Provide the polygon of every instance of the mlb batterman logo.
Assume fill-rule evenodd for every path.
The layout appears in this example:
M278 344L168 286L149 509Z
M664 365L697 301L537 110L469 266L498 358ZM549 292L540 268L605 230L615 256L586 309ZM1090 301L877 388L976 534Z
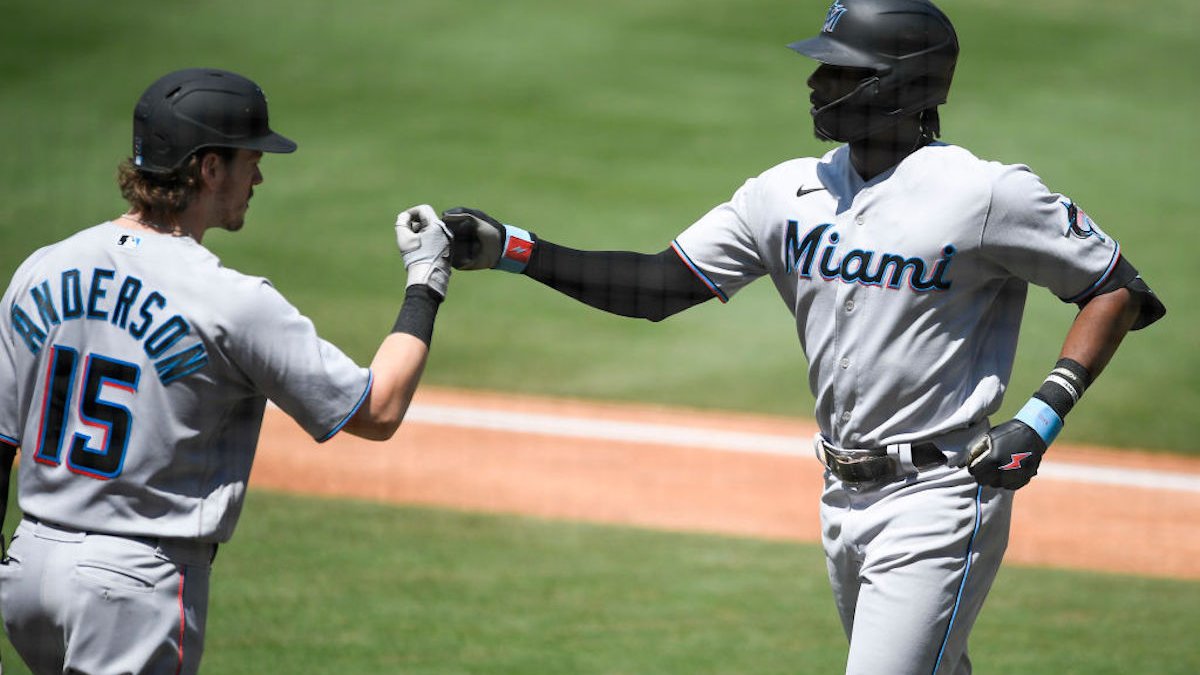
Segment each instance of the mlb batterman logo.
M829 10L822 29L823 33L832 33L835 29L842 16L847 10L840 0L835 0Z

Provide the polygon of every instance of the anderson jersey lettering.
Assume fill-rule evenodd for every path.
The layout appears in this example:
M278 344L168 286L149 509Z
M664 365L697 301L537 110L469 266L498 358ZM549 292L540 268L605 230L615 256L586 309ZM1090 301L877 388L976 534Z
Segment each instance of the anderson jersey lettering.
M229 539L240 512L268 397L319 441L334 435L356 410L370 387L370 373L317 335L313 326L266 281L223 268L215 256L190 238L135 232L106 222L36 252L18 268L4 296L0 322L0 440L21 447L20 507L40 519L83 530L126 535L173 537L219 542Z
M1065 302L1086 300L1112 272L1119 258L1119 246L1066 197L1051 193L1027 167L982 161L960 147L936 143L915 152L890 171L864 183L850 163L846 145L818 158L798 159L783 163L746 182L732 197L680 234L672 246L723 301L760 276L769 275L796 320L798 334L808 359L809 384L815 396L817 422L831 441L844 447L874 447L919 440L964 428L997 410L1011 372L1028 282L1048 288Z

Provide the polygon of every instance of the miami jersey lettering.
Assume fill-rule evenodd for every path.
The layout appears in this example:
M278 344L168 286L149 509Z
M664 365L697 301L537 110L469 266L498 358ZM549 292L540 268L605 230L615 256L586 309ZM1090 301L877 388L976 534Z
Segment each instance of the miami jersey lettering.
M800 236L798 221L788 220L784 251L786 272L797 272L802 277L811 279L815 260L820 249L818 269L820 276L827 280L839 279L845 282L898 289L906 278L909 287L918 292L950 289L950 283L945 277L956 248L951 244L943 248L943 256L935 261L893 253L878 253L870 250L854 249L842 255L837 251L841 236L835 231L829 231L835 226L829 222L819 225Z
M1119 259L1119 246L1067 198L1050 192L1027 167L982 161L960 147L937 142L912 153L890 172L864 182L852 166L846 145L818 158L802 158L783 163L746 182L729 201L714 208L675 239L673 248L723 301L760 276L769 276L794 318L806 352L818 423L831 442L842 447L881 447L911 438L916 429L926 438L967 426L997 408L1012 365L1028 283L1046 287L1065 301L1075 301L1101 284Z

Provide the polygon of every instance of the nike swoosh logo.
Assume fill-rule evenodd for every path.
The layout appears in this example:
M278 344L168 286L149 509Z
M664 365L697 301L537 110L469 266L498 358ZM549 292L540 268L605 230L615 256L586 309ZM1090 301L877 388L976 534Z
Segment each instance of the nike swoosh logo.
M810 193L818 191L827 190L823 187L805 189L803 185L796 191L796 196L799 197L804 196Z

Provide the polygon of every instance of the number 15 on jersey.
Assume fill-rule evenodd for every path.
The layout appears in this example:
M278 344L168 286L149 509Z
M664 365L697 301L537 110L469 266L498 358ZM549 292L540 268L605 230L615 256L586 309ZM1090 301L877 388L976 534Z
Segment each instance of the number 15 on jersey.
M83 359L82 390L76 392L81 357L77 350L56 344L51 350L46 371L40 425L34 459L43 465L58 466L62 463L63 446L73 417L83 426L95 429L98 433L90 435L80 430L72 434L66 456L67 467L74 473L102 480L114 478L121 473L132 427L133 414L126 406L103 398L109 388L136 395L141 371L137 365L96 354L87 354Z

